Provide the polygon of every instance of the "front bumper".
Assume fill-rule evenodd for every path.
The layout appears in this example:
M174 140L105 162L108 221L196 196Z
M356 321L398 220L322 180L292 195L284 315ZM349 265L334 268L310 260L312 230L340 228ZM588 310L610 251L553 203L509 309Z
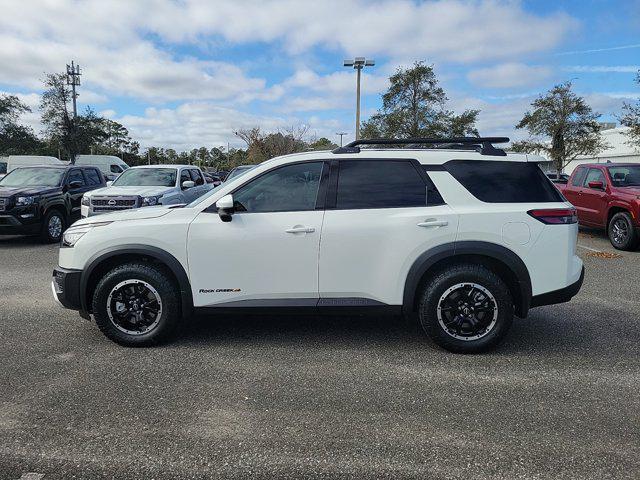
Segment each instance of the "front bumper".
M536 307L568 302L574 296L579 292L584 280L585 270L583 265L579 279L577 281L570 285L561 289L534 296L531 298L531 308Z
M0 235L25 235L38 234L41 229L41 219L36 209L28 208L20 208L10 212L4 212L0 213Z
M80 289L80 283L82 271L78 270L65 269L61 267L56 267L53 272L53 276L51 285L54 298L57 303L61 306L68 309L79 311L81 310Z

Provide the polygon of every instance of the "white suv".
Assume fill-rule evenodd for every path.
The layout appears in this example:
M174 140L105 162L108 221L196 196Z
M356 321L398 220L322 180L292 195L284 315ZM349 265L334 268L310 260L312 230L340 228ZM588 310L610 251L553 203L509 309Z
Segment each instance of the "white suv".
M103 334L120 344L130 346L152 345L168 338L185 319L196 313L216 314L314 311L332 313L401 313L420 322L427 334L442 347L455 352L478 352L494 346L506 335L514 315L525 317L531 307L569 301L580 289L585 271L576 253L577 228L576 213L529 155L507 154L491 145L507 138L457 138L437 141L428 139L359 141L330 152L308 152L271 159L186 206L135 209L81 220L65 232L51 288L59 303L87 318L92 314ZM361 148L386 143L412 143L414 148Z

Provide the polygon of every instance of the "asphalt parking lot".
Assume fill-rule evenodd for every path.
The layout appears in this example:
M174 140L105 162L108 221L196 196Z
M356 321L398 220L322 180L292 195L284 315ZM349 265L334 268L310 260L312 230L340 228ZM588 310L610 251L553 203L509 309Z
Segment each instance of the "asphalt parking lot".
M583 231L578 240L587 271L584 288L571 303L534 309L527 320L517 319L504 345L494 353L472 356L452 355L423 339L412 326L396 318L292 318L200 319L190 323L178 341L156 349L126 349L109 342L92 323L56 306L50 294L50 276L57 259L57 246L41 245L35 239L0 237L0 479L137 478L453 478L640 478L640 252L616 252L600 232Z

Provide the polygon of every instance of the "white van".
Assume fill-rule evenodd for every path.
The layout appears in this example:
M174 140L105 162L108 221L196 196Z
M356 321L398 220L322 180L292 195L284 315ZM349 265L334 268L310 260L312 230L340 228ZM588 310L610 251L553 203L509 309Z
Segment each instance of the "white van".
M45 165L63 165L67 163L59 160L56 157L48 156L14 155L15 156L0 157L0 178L14 169L19 167Z
M107 180L111 181L118 177L124 171L130 166L117 156L105 155L77 155L75 163L77 165L90 166L94 166L100 169L100 170Z

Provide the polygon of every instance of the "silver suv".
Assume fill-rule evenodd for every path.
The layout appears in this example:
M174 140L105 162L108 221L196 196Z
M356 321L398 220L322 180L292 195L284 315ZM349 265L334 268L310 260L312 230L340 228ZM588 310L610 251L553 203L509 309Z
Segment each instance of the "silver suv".
M184 165L154 165L134 167L129 169L124 172L112 183L105 188L95 190L85 194L82 200L81 214L83 218L104 213L148 206L186 204L195 200L213 188L212 184L207 184L201 171L198 167Z

